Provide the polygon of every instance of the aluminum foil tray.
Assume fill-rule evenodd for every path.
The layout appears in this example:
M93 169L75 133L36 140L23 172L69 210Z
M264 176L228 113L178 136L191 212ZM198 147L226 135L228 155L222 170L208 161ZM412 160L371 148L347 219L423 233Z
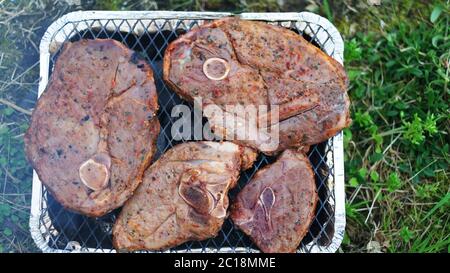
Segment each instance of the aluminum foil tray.
M184 102L162 81L162 60L165 49L169 43L180 35L210 20L228 16L238 16L243 19L265 21L270 24L275 24L291 29L299 34L341 63L343 62L343 41L337 29L327 20L317 15L308 12L294 13L246 13L235 15L228 13L202 12L135 11L129 12L88 11L81 11L67 14L56 21L49 27L41 41L40 48L40 79L38 97L44 91L56 60L63 43L80 39L109 38L116 39L132 49L143 54L152 67L159 97L160 110L158 115L161 125L161 132L158 139L158 157L175 144L170 134L170 129L174 120L170 117L171 107ZM115 252L112 246L111 229L119 209L99 218L89 218L69 211L60 206L41 183L34 171L30 223L31 235L39 248L45 252ZM336 252L342 240L345 226L343 142L342 133L323 143L313 146L308 154L314 169L320 199L317 206L315 219L308 233L299 246L298 252ZM229 218L227 219L217 237L198 242L187 242L166 252L258 252L257 248L248 237L235 227ZM238 186L230 192L231 201L241 187L245 185L258 169L274 161L274 158L260 155L253 168L241 174Z

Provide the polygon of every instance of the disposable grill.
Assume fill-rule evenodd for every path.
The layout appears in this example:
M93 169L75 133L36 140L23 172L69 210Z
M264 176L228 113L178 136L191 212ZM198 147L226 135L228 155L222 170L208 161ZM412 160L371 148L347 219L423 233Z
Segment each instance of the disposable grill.
M161 125L161 132L158 138L158 146L157 157L179 142L173 140L170 132L171 126L176 119L171 117L171 108L179 104L188 104L178 97L162 80L162 61L167 45L182 34L210 20L228 16L238 16L243 19L264 21L291 29L337 60L342 63L343 45L341 37L333 25L325 19L312 13L247 13L236 15L225 13L198 12L101 12L88 11L71 13L64 16L51 25L42 39L40 47L40 67L41 79L39 89L39 96L44 90L63 43L82 39L109 38L117 40L139 53L151 64L158 93L160 109L158 115ZM111 230L120 208L100 218L91 218L70 212L59 205L42 184L34 172L33 179L33 189L30 228L32 235L39 248L46 252L70 252L74 251L113 252ZM312 146L308 155L313 166L319 196L319 200L314 221L298 249L299 252L335 252L343 238L345 224L342 133L339 134L328 141ZM217 236L200 242L188 242L167 251L174 252L257 252L257 248L246 235L234 226L228 218ZM270 157L260 154L253 168L242 173L237 187L230 192L231 201L243 186L250 180L257 170L274 161L275 157Z

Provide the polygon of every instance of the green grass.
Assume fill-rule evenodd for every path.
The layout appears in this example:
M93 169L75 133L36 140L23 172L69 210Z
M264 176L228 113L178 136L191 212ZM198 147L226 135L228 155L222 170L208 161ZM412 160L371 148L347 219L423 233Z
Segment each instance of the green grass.
M120 0L108 1L97 0L90 8L116 10L138 9L256 11L296 11L307 10L319 13L333 22L345 39L345 65L350 79L351 113L353 123L344 133L347 201L346 205L347 219L346 233L341 249L346 252L369 251L398 252L449 252L450 240L449 208L450 204L449 153L450 134L449 83L450 44L449 36L449 1L383 1L381 6L368 6L366 1L312 1L285 0L281 7L276 0L214 0L124 1ZM45 28L62 13L74 9L61 4L47 6L48 1L22 1L0 0L0 227L0 251L36 251L27 231L31 186L31 170L23 155L23 134L29 123L29 111L34 105L38 76L38 66L33 66L38 59L37 46ZM41 12L45 7L46 15Z
M345 130L345 151L348 201L347 206L348 222L347 239L342 247L346 250L364 250L369 241L377 241L382 246L381 251L400 252L429 252L448 251L450 236L449 213L449 142L449 74L450 42L448 30L450 6L443 1L419 4L415 1L401 1L401 4L385 4L381 7L369 7L359 12L356 18L347 14L335 20L346 41L345 61L351 84L349 90L352 101L352 126ZM352 26L356 21L361 23Z
M30 111L35 103L39 78L38 51L39 40L49 23L59 17L64 10L61 5L54 5L45 16L40 9L44 5L44 1L8 0L0 1L0 252L10 252L37 251L31 238L28 226L31 197L31 181L32 169L25 159L23 148L23 135L29 125Z

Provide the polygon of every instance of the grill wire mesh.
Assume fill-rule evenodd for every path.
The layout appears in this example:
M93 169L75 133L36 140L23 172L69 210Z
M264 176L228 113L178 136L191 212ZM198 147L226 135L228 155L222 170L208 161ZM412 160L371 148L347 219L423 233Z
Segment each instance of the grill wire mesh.
M111 38L121 42L133 50L142 54L154 70L154 78L158 93L160 109L158 115L161 126L161 132L158 138L158 149L156 158L179 142L173 141L171 136L170 129L175 119L170 116L172 107L180 103L188 105L166 86L162 79L162 61L165 50L168 44L182 34L202 24L203 20L180 19L162 20L122 20L113 19L109 20L83 20L76 22L69 22L54 35L63 35L65 42L83 39L106 38ZM100 218L92 218L70 212L59 205L43 185L42 209L39 221L39 227L50 248L63 250L100 251L108 252L112 251L112 241L111 230L120 208ZM333 160L333 139L323 143L312 146L308 154L313 167L319 198L315 218L307 235L302 241L298 252L309 252L314 245L325 247L331 243L334 231L334 219ZM200 242L188 242L170 250L171 252L200 251L204 252L213 251L234 251L238 248L250 252L258 249L245 234L235 227L230 219L226 219L222 228L217 236ZM319 42L316 35L320 32L329 33L319 25L312 27L313 23L306 23L299 25L296 21L271 22L286 27L296 32L333 57L334 51L327 52L329 39ZM237 187L230 191L230 203L242 187L250 180L257 170L274 161L277 158L260 155L252 168L242 173ZM62 48L62 43L58 43L50 59L50 74L59 53ZM66 29L72 29L68 34Z

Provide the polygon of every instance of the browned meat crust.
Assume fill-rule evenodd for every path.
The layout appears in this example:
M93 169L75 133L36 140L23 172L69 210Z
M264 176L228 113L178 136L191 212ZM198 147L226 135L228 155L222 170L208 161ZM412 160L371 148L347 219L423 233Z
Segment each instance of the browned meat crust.
M257 153L254 149L247 147L243 147L242 160L242 164L241 168L242 170L246 170L252 167L257 158L258 154Z
M33 112L30 126L25 136L25 147L27 156L42 182L56 199L66 208L90 216L100 216L122 205L131 195L142 179L143 172L149 164L156 149L155 145L160 126L156 114L158 108L156 91L151 69L145 61L139 59L135 53L117 41L97 39L80 41L66 44L59 56L47 88L40 98Z

